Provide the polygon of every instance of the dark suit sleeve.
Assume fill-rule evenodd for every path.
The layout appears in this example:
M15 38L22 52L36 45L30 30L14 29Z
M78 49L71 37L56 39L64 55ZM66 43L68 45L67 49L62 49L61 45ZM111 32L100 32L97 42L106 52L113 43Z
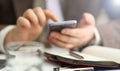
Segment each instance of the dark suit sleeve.
M113 47L116 48L120 48L120 23L109 23L107 24L97 25L98 30L100 34L103 46Z

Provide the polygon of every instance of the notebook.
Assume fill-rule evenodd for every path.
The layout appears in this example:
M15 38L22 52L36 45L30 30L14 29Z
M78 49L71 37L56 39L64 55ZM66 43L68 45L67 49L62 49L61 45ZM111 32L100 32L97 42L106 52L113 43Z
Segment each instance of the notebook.
M83 58L79 58L73 55L71 55L69 50L68 50L61 52L57 51L59 50L53 50L55 51L51 50L53 51L49 50L45 51L45 55L48 60L58 62L69 64L75 66L89 66L98 67L113 68L120 68L120 49L115 49L108 47L92 46L85 48L84 50L80 52L76 51L71 51L74 53L81 56Z

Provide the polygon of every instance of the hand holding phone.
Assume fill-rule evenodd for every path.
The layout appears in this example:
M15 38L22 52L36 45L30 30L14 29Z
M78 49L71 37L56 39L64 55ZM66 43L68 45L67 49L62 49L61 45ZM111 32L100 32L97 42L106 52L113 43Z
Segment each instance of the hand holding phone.
M60 32L61 32L62 29L67 28L73 28L77 27L77 21L75 20L71 20L67 21L57 22L49 23L49 28L48 26L49 30L49 33L53 31Z

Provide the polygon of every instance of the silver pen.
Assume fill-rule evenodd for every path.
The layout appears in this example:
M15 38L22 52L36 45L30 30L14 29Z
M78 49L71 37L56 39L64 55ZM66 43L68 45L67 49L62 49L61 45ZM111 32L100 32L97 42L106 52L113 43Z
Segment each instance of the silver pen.
M71 50L69 52L70 55L76 58L83 59L85 58L79 54L75 53L75 51Z

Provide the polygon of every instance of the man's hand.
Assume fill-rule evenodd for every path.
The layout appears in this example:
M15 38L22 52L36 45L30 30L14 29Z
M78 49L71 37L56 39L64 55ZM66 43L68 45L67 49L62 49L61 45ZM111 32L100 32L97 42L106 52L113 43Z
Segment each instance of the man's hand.
M48 41L53 44L60 47L67 48L72 48L79 47L85 45L92 40L94 35L94 31L93 31L95 27L95 22L94 18L91 14L87 13L84 13L83 17L79 23L78 24L77 28L73 29L67 28L62 30L61 33L55 32L51 32L49 38L48 36Z
M41 33L44 27L48 20L48 19L52 19L53 21L57 21L58 19L51 11L47 10L43 10L42 8L38 7L37 8L31 9L26 10L23 15L24 16L19 17L17 20L17 24L16 28L15 28L8 33L5 39L5 44L9 42L22 41L30 41L36 39Z

